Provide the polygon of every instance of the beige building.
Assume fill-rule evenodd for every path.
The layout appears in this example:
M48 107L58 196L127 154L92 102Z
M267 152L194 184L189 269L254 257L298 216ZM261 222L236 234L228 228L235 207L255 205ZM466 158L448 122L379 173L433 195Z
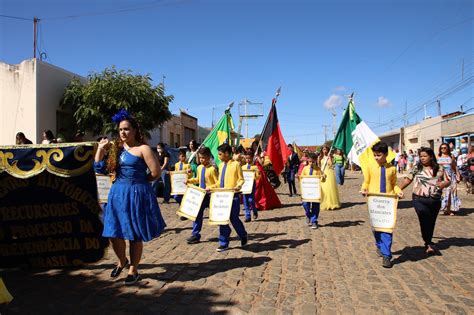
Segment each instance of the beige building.
M66 114L59 109L59 104L65 89L73 77L83 80L86 79L76 74L36 59L28 59L16 65L0 63L0 85L1 89L0 98L0 145L10 145L15 143L15 134L21 131L34 143L41 143L43 130L50 130L56 135L60 127L67 127Z
M155 145L160 142L164 143L171 147L177 147L184 146L188 145L191 140L197 140L198 132L198 127L197 118L192 116L188 114L184 111L180 111L180 115L173 115L171 119L164 123L162 127L155 129L152 133L152 139L148 142L152 145Z
M416 150L421 147L430 147L436 151L439 146L444 142L452 142L456 148L460 148L461 140L467 142L467 144L474 144L474 114L465 114L461 112L455 112L448 114L426 119L418 123L394 130L381 135L380 139L395 148L399 147L403 151Z

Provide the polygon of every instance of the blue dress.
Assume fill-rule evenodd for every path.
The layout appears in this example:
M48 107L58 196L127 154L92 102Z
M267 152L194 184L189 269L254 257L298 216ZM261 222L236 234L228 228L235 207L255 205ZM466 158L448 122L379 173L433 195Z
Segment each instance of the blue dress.
M103 236L110 238L117 238L134 241L149 241L159 236L166 225L160 211L155 194L150 184L147 180L147 165L143 159L123 150L119 157L118 166L116 172L116 178L110 190L107 203L105 207Z

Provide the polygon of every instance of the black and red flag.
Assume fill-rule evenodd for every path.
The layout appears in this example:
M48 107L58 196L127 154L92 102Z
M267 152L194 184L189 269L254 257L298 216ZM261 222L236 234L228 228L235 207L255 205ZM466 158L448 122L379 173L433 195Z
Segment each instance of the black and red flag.
M261 146L264 151L271 161L273 169L278 176L284 168L286 161L288 157L288 150L287 145L282 135L279 124L278 119L276 107L276 102L280 92L280 87L277 91L275 98L274 97L272 101L272 105L263 130L261 134Z

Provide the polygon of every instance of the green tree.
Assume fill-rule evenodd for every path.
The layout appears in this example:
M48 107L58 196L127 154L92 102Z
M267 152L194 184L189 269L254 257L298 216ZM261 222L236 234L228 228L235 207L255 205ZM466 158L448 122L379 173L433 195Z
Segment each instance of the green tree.
M159 126L172 117L169 108L169 104L175 98L171 95L166 96L161 85L153 86L149 75L134 74L130 71L118 70L114 67L105 69L102 73L91 73L88 77L88 81L83 83L77 79L72 80L66 89L60 104L62 108L71 110L78 129L90 131L95 135L112 134L117 134L117 127L110 118L121 109L125 109L139 121L144 132L149 136L149 131Z

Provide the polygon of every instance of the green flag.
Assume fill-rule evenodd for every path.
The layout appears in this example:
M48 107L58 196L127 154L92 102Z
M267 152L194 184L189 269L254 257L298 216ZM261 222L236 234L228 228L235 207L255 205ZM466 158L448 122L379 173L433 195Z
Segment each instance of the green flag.
M358 115L355 110L355 107L352 98L351 98L343 116L342 120L335 138L333 142L333 147L344 151L344 152L351 161L361 167L364 174L368 164L376 162L373 157L372 146L377 142L381 140L378 137ZM396 156L390 149L386 160L390 162Z
M342 120L332 145L336 148L343 150L346 155L348 155L353 145L353 140L352 133L356 128L356 127L361 121L360 117L357 115L352 98L349 101L348 105L344 112Z
M233 120L230 111L226 111L225 113L218 122L203 142L202 145L207 147L210 149L215 161L216 165L219 165L221 161L218 158L218 146L224 143L230 143L231 137L231 131L234 127Z

